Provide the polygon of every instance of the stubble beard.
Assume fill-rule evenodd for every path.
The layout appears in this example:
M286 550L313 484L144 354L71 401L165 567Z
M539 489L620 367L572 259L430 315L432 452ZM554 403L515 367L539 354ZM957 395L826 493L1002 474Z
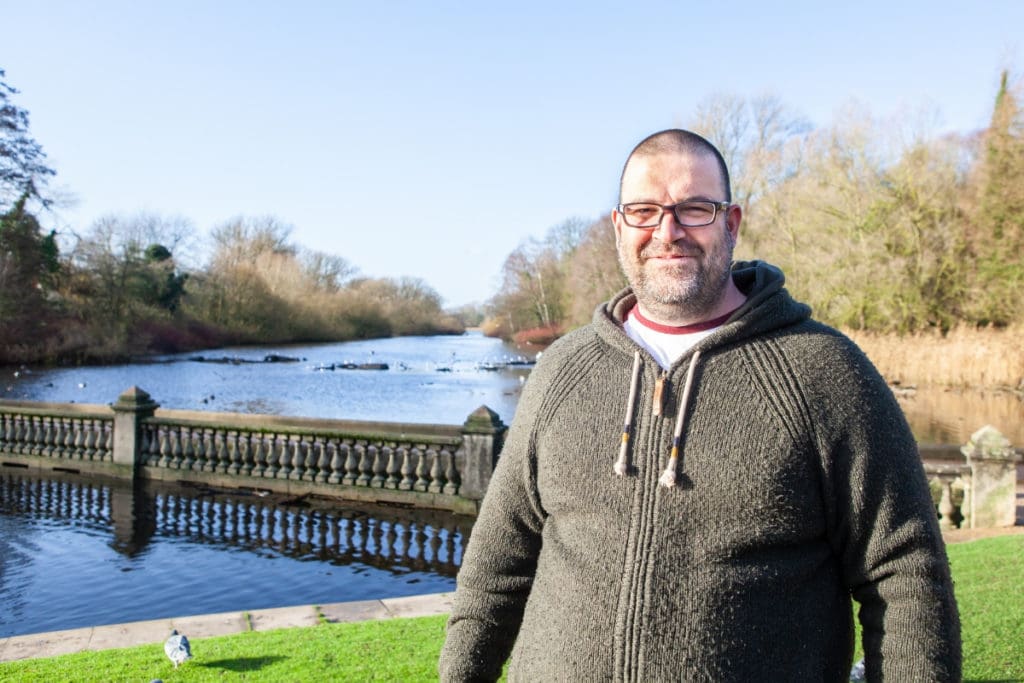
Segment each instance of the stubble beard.
M725 294L731 273L731 265L735 239L727 228L723 228L724 235L707 252L695 243L684 243L682 239L670 245L650 240L638 254L628 254L620 243L618 253L620 265L638 301L650 314L661 320L676 320L681 319L697 321L709 318ZM646 261L653 256L668 252L691 256L672 263L670 267Z

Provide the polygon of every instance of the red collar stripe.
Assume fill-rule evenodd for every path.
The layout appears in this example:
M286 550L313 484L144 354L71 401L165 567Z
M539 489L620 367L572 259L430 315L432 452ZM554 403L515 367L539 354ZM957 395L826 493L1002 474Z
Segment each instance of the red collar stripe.
M634 306L626 317L632 316L643 326L660 333L678 335L690 334L709 330L722 325L731 317L735 310L729 312L713 319L689 325L679 326L670 326L657 323L649 320L642 315L638 306Z

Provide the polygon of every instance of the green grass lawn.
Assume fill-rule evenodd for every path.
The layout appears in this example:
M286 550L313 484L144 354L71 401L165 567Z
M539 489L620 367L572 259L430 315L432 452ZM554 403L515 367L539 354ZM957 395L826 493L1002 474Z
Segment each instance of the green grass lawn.
M157 678L167 681L427 681L436 679L436 662L444 637L445 617L427 617L278 630L193 640L192 647L194 658L175 671L159 644L0 664L0 681L150 681ZM1024 534L951 545L949 551L962 621L966 681L1024 681Z

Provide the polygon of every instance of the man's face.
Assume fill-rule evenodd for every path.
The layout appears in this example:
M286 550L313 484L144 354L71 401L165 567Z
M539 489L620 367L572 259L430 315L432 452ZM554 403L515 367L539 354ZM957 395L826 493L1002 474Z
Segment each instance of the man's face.
M712 224L695 228L682 228L668 211L655 228L636 228L628 226L616 210L613 215L620 264L644 311L664 320L684 318L697 321L712 313L724 295L729 280L733 250L740 220L738 206L720 213ZM622 182L622 203L647 202L669 205L688 200L724 201L725 190L717 164L711 155L690 156L672 153L633 157L626 170Z

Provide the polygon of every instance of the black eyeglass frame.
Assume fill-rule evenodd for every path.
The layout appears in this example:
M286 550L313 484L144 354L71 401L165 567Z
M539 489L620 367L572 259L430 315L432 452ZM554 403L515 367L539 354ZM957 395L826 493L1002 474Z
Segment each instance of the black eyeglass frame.
M616 209L622 217L627 226L639 229L650 229L658 227L666 211L671 211L676 222L683 227L703 227L713 224L717 219L719 212L725 212L733 205L729 202L717 202L706 200L688 200L671 205L661 205L654 202L639 202L621 203L617 205ZM696 204L712 206L712 218L705 223L695 224L684 223L680 218L679 208ZM626 207L641 206L658 207L660 211L655 221L645 225L633 225L627 217Z

